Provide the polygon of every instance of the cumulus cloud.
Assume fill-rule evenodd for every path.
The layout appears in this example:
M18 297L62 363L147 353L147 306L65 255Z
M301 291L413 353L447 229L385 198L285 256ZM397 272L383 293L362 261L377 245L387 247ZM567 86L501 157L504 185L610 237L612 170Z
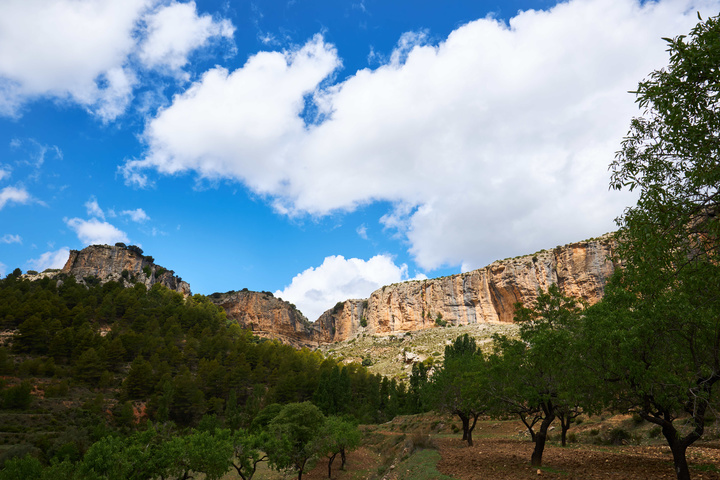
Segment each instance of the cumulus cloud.
M64 247L54 251L44 252L39 258L29 260L28 263L31 269L41 272L49 268L57 269L63 267L69 258L69 247Z
M0 242L8 244L17 243L21 244L22 243L22 239L20 235L6 234L1 237L0 238Z
M88 215L100 218L105 220L105 215L103 211L98 204L97 200L93 195L85 204Z
M128 243L129 241L126 233L118 229L110 223L98 220L96 217L89 220L85 220L78 218L67 218L63 220L77 235L79 240L84 244L90 245L95 244L107 244L112 245L118 242Z
M32 198L25 188L21 187L16 187L8 186L0 190L0 210L10 203L28 204L32 199Z
M204 45L213 37L232 39L235 28L228 20L215 21L209 14L198 16L194 2L184 3L173 2L162 7L146 18L146 38L140 46L138 55L142 63L149 68L165 68L176 72L181 70L188 62L188 57L191 52Z
M193 50L205 45L212 36L233 34L227 20L216 21L206 16L197 16L194 3L167 5L156 0L111 0L100 2L88 0L6 0L0 3L0 114L18 116L23 105L33 99L44 97L74 102L86 108L105 121L111 121L124 112L132 98L139 68L180 68ZM172 12L184 11L183 21L179 24ZM142 58L141 64L134 60L137 54ZM140 25L148 25L144 31Z
M2 165L0 165L0 181L10 177L11 173L9 167Z
M123 168L127 181L146 185L148 168L168 175L191 170L203 178L227 178L245 183L252 190L269 198L278 212L290 215L323 215L339 210L351 210L381 199L396 205L380 220L385 228L408 241L416 262L426 270L453 264L468 270L502 258L601 234L615 228L613 220L633 198L608 190L608 167L638 107L629 93L649 72L668 64L663 37L686 33L697 21L696 13L718 12L718 1L571 0L544 11L521 11L506 24L490 17L463 24L442 41L431 45L425 32L403 34L388 60L377 68L358 71L340 83L332 83L332 75L342 61L334 48L317 35L296 51L258 53L236 71L213 68L148 123L144 134L148 147L144 157L127 162ZM311 99L318 114L314 122L303 118L305 102Z
M172 174L186 170L196 170L205 178L231 177L246 181L255 191L271 194L281 188L282 171L287 168L287 148L301 140L305 133L305 123L299 116L304 107L304 96L312 93L320 82L340 65L336 51L318 35L300 49L283 52L261 52L250 58L244 66L231 73L219 66L204 73L203 78L184 93L175 97L172 105L160 113L147 127L145 135L151 151L144 159L129 161L122 169L127 181L142 185L146 180L140 172L145 168L152 167L164 173Z
M138 223L142 223L150 219L150 218L143 209L139 208L133 210L124 210L120 214L129 216L131 220Z
M358 258L345 259L342 255L326 257L321 265L317 267L312 267L295 276L290 284L284 290L275 292L275 295L295 304L310 320L316 320L321 314L339 301L356 298L367 298L375 290L385 285L409 279L407 265L396 265L391 257L386 255L377 255L366 261Z

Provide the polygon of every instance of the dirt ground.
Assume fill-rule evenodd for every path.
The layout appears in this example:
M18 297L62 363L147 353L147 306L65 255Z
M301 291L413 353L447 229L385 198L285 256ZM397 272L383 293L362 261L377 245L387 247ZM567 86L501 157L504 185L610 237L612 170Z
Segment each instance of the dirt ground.
M439 443L442 459L437 465L437 470L446 475L465 480L488 479L501 480L542 479L577 479L590 480L595 479L640 480L675 479L670 448L655 446L630 446L606 447L587 445L575 445L564 448L552 445L547 446L543 455L543 469L530 467L529 461L533 445L526 441L494 439L480 439L472 448L452 439L440 439ZM701 448L692 450L690 460L693 479L720 479L720 473L712 471L720 465L718 450Z
M561 447L557 442L549 442L545 448L542 468L531 467L530 461L533 445L522 433L523 426L518 422L479 422L476 428L473 447L468 447L458 434L451 431L452 419L434 416L405 417L381 426L373 426L366 431L365 446L349 453L345 472L340 470L339 458L334 462L332 478L336 480L415 480L419 479L496 480L558 479L569 480L650 480L675 478L670 450L659 438L652 444L610 446L593 444L589 440L589 431L608 429L619 424L630 425L629 417L616 417L597 424L590 421L575 430L584 440ZM706 443L690 447L687 455L693 480L720 480L720 442ZM435 466L419 468L411 462L423 447L440 453ZM303 480L327 480L327 460L319 459L313 469L303 474ZM257 480L297 479L296 475L284 475L266 470L256 475ZM413 437L419 430L429 440L427 444L413 446ZM643 433L648 427L642 427L637 433Z

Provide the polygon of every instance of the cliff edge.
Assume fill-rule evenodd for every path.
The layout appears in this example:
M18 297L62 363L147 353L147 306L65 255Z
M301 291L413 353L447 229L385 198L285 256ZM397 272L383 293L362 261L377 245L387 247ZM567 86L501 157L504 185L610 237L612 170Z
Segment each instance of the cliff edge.
M127 247L121 244L115 246L103 245L92 245L80 250L71 250L68 260L60 273L72 275L79 281L84 282L89 278L97 278L102 283L113 281L129 285L139 282L145 284L148 288L157 283L161 284L168 288L179 292L186 296L191 295L190 285L179 277L175 275L173 271L155 264L152 257L142 255L142 250L133 246Z

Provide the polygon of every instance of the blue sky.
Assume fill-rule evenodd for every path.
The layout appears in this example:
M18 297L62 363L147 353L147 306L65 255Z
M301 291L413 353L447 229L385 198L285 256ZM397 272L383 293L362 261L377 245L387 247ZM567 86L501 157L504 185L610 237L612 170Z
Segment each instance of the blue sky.
M668 64L663 38L686 33L703 16L717 15L718 1L661 0L653 3L627 0L523 1L329 1L6 0L0 4L0 274L63 266L70 249L81 249L92 243L134 243L189 282L195 293L248 289L271 291L297 305L312 320L342 299L366 297L379 286L413 278L434 277L482 267L493 261L600 235L614 229L614 220L633 199L626 193L609 192L607 168L637 108L629 92L651 71Z

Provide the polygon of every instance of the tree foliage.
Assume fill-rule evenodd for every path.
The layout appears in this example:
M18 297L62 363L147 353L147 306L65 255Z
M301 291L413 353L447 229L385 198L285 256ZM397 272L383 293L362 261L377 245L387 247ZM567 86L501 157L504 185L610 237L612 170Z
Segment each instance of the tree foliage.
M618 389L615 397L647 420L660 426L672 450L677 477L682 480L690 478L684 451L704 433L706 413L717 397L716 385L720 377L720 226L718 205L720 180L720 24L717 16L699 23L688 35L667 39L670 62L667 68L653 72L638 87L635 97L644 115L632 120L629 132L612 166L612 188L636 190L639 194L637 205L627 209L619 220L618 255L624 264L601 307L596 311L593 339L608 349L602 357L614 375ZM687 428L679 428L674 421L681 415L689 415ZM609 335L616 343L604 341Z

